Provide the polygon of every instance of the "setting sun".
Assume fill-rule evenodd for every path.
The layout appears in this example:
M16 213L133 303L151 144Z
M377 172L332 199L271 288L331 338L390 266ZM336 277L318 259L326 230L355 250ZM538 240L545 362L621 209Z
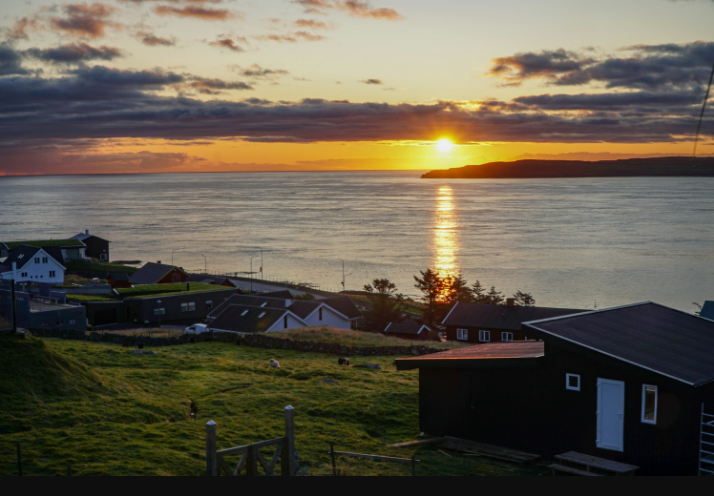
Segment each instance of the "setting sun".
M437 146L440 151L444 153L446 153L450 152L453 148L453 143L448 139L442 139L437 142Z

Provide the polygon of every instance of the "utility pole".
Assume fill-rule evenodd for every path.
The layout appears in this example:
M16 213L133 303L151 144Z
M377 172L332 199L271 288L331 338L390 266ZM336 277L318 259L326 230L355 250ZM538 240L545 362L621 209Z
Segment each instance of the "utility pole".
M261 280L265 279L264 278L264 269L263 252L262 248L260 252L262 254L260 255L261 261L261 265L260 270Z
M345 262L343 259L342 263L343 267L343 276L342 281L343 291L346 291L346 281L345 266Z
M12 330L13 334L17 333L17 327L16 304L17 299L16 294L15 282L14 278L11 282L11 296L12 304L11 302L12 318ZM18 453L19 451L19 443L18 445Z
M257 257L251 257L250 262L251 270L250 268L250 272L251 280L250 287L251 295L253 292L253 259Z
M203 254L200 255L203 256L205 264L205 274L208 275L207 266L207 259L205 255Z

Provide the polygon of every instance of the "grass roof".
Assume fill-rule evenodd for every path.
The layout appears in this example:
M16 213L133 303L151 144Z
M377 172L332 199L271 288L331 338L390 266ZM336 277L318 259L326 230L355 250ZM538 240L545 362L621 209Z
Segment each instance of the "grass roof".
M26 245L41 248L57 247L74 246L83 246L82 242L78 240L68 239L70 240L46 240L32 241L10 242L5 243L11 251L17 248L22 245Z
M70 294L66 296L67 301L84 302L116 302L121 301L110 296L106 295L96 295L74 294Z

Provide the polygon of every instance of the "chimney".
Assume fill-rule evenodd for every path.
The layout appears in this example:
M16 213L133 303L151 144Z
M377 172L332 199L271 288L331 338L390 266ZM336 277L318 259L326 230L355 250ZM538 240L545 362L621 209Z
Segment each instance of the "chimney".
M88 237L89 235L89 230L87 230L89 229L85 230L85 233Z
M17 264L18 263L14 262L12 264L13 277L13 281L16 282L17 282Z
M508 298L507 301L507 306L512 307L516 306L516 300L513 298Z
M157 261L157 265L158 263L159 265L163 263L161 261Z

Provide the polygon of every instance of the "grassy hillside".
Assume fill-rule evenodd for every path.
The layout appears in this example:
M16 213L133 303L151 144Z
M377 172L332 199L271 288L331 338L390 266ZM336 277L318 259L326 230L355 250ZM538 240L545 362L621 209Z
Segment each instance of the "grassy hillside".
M70 462L76 475L194 475L204 473L205 423L211 419L217 421L219 450L283 435L283 408L290 403L296 410L297 445L302 466L308 466L310 474L329 472L328 443L334 441L343 450L410 457L412 452L390 451L383 446L392 442L411 440L418 436L418 373L396 371L392 358L354 359L353 363L380 363L383 371L338 367L336 357L305 353L265 350L215 343L156 349L158 356L136 356L118 346L80 342L30 339L23 342L0 336L0 433L0 475L16 474L15 442L22 443L25 475L61 475ZM485 462L464 462L432 452L419 456L425 460L421 473L454 473L455 467L479 475L513 475L512 468ZM351 474L407 473L408 467L361 463L341 465ZM193 399L199 407L198 420L190 421L189 404ZM267 364L271 357L281 361L282 371L272 371Z
M400 347L416 345L425 346L432 348L448 350L464 347L463 344L452 342L443 343L432 341L410 341L378 334L321 327L307 328L270 333L270 337L325 343L336 343L347 346L366 347Z

